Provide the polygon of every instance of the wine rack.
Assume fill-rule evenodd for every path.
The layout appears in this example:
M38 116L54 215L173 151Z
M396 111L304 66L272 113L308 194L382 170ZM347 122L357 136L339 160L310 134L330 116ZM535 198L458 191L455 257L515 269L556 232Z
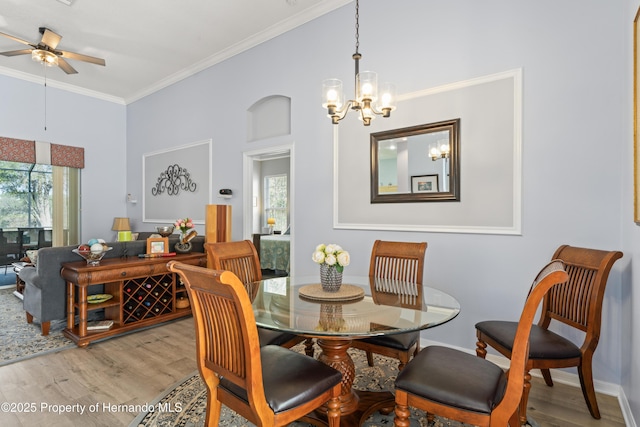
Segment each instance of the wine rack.
M167 270L167 258L146 258L130 257L105 259L97 266L88 266L85 261L63 263L61 273L67 284L67 326L62 333L81 347L87 346L90 342L190 315L191 309L188 304L183 307L177 304L178 300L182 301L189 296L178 275ZM104 319L114 323L106 330L87 330L90 311L104 310ZM172 260L205 268L207 262L205 253L178 254ZM92 285L103 285L105 292L113 297L105 302L94 304L86 303Z
M156 276L152 276L125 281L123 284L123 320L125 324L173 312L174 297L173 299L174 276L170 274Z

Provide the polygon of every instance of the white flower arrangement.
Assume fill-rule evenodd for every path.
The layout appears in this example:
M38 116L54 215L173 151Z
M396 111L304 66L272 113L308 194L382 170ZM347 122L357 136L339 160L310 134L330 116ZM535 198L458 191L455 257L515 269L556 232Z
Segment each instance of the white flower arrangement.
M339 245L333 244L326 245L324 244L319 244L316 248L312 255L312 260L319 264L326 264L330 266L335 266L337 271L342 274L345 266L348 266L350 262L350 256L348 252L342 249Z

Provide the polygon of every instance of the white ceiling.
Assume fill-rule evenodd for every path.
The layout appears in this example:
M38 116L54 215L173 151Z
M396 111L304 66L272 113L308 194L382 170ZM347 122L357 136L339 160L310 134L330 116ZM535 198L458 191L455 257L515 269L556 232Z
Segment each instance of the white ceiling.
M0 55L0 74L43 83L45 76L48 85L105 99L115 102L129 103L309 21L348 3L353 0L0 0L0 31L36 44L40 41L39 27L46 27L62 36L58 49L106 59L106 67L69 59L70 63L79 73L68 75L58 68L47 68L31 60L30 55L7 57ZM0 52L23 49L29 47L5 37L0 37Z

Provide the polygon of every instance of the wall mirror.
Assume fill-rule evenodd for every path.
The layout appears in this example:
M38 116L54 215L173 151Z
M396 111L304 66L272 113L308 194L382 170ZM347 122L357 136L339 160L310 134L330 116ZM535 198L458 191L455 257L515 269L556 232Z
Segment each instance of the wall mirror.
M436 201L460 201L460 159L459 134L460 118L451 120L373 133L370 136L371 170L371 203L423 202Z

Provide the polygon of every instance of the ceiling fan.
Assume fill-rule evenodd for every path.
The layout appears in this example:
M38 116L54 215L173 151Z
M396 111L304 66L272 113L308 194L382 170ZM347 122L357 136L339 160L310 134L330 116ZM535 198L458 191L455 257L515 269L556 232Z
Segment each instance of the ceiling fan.
M0 35L31 47L30 49L26 49L2 52L0 54L4 56L14 56L26 54L31 54L33 60L40 62L48 66L59 66L66 74L74 74L78 72L65 60L69 59L77 60L105 66L105 60L103 59L81 54L56 49L62 37L49 29L44 27L40 27L39 31L42 36L40 43L34 44L11 35L0 32Z

